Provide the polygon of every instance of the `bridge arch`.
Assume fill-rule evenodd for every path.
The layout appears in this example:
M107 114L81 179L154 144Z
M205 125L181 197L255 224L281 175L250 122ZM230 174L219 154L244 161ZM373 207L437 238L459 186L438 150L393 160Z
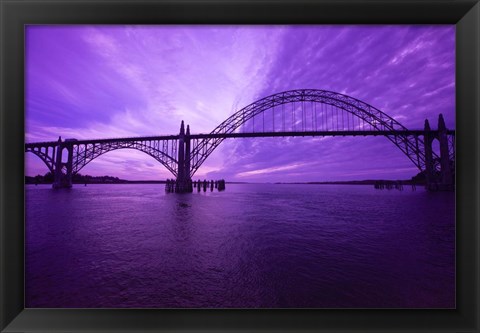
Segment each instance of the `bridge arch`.
M75 144L73 148L73 154L72 173L75 174L77 173L88 164L95 159L109 152L122 149L132 149L140 151L150 156L160 163L176 177L177 176L177 172L176 168L177 160L161 150L142 141L138 142L120 141L120 142L81 144Z
M225 138L221 134L228 134L237 131L250 120L270 110L274 113L283 110L284 105L293 105L293 110L295 114L295 103L301 103L302 109L306 103L312 103L316 105L328 105L349 114L360 122L369 126L370 130L387 132L392 133L386 137L407 156L420 171L425 170L424 142L417 136L395 135L401 131L409 131L406 127L390 116L369 104L347 95L326 90L310 89L300 89L276 93L258 100L237 111L219 125L211 133L219 136L200 140L193 148L190 161L191 167L190 177L194 175L197 170L206 159ZM317 114L312 112L312 119L317 119Z

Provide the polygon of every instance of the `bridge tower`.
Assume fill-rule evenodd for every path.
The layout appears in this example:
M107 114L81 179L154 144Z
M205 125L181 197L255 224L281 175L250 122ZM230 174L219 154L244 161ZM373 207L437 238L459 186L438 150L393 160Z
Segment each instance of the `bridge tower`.
M431 191L450 191L454 190L454 182L449 150L448 133L442 113L440 114L438 120L438 131L434 135L431 129L427 118L425 121L424 131L425 163L426 188ZM438 162L440 163L440 172L436 171L434 158L433 160L432 144L435 139L439 140L440 152L440 157Z
M188 187L187 192L191 192L194 190L193 189L190 172L191 147L190 130L190 128L188 124L187 126L185 138L185 148L184 175Z
M182 120L180 128L178 143L178 166L177 173L176 186L175 191L178 193L192 192L193 189L190 176L190 150L191 146L190 141L190 129L187 124L187 132L185 133L184 121Z
M440 148L440 161L441 169L440 190L453 190L453 177L452 173L450 157L449 152L448 141L447 130L444 119L442 114L440 114L438 120L438 137Z
M71 188L72 186L73 155L73 144L66 141L62 142L61 137L58 138L56 149L54 175L54 181L52 187L56 189L59 188ZM63 156L63 151L66 149L68 153L68 158L66 162L62 162ZM66 168L66 173L62 172L64 167Z
M424 125L424 142L425 152L424 150L425 158L425 173L426 183L427 189L431 189L432 184L435 183L434 169L433 156L432 144L434 137L431 132L431 130L428 119L426 119Z

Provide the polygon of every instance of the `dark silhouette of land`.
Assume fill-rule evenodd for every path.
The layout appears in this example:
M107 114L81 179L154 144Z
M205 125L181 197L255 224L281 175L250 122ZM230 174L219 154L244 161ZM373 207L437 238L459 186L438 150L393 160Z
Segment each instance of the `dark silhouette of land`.
M72 176L72 182L78 184L112 184L133 183L130 181L125 180L117 177L109 176L95 176L76 174ZM25 184L52 184L54 181L54 176L50 171L44 175L38 175L34 177L28 176L25 177ZM158 183L165 183L165 181L161 182Z

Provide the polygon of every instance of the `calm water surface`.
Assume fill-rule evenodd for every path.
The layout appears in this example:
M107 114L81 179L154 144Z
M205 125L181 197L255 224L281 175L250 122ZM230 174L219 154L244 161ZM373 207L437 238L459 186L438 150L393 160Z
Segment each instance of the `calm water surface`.
M76 185L70 190L52 190L49 185L26 186L26 307L161 307L278 307L455 307L455 202L453 193L429 193L420 188L416 191L376 190L371 186L329 185L270 185L266 184L228 185L226 191L186 194L165 194L163 185L156 184L124 185Z

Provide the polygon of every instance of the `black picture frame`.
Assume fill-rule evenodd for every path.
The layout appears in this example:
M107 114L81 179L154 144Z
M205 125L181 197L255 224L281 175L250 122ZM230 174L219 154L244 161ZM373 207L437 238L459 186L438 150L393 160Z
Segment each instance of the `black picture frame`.
M27 0L0 0L1 52L0 173L1 177L0 200L1 253L0 260L0 332L86 332L147 331L295 332L307 331L324 332L480 332L479 244L480 162L480 7L478 0L394 1L383 0L301 1L208 0L139 0L74 0L31 1ZM404 309L394 310L340 309L298 310L266 309L238 310L181 310L95 309L87 310L65 309L24 309L24 60L24 24L168 24L208 24L456 24L456 164L456 205L457 309L432 310Z

